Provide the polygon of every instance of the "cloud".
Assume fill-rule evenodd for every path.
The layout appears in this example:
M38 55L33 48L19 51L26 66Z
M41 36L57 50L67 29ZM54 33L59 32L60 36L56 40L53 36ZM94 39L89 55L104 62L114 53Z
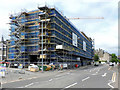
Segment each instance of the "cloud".
M86 17L90 16L99 17L103 17L106 19L102 20L82 20L70 20L74 25L76 27L80 30L84 31L88 36L94 38L95 40L95 47L98 48L102 48L109 52L113 52L117 54L118 48L117 50L118 42L118 21L118 0L17 0L17 3L16 0L1 0L0 7L0 12L2 12L0 15L0 24L1 22L0 31L1 31L0 36L1 37L2 33L8 40L9 29L9 25L6 23L9 23L9 15L11 14L20 12L22 8L23 9L32 10L37 9L38 4L40 5L45 3L46 2L50 5L55 5L58 9L62 11L65 16L70 17Z
M118 8L117 10L118 3L116 2L103 2L97 3L99 2L95 2L93 3L83 3L79 5L82 5L78 8L77 9L75 8L69 12L69 13L68 17L69 16L73 14L74 14L74 9L76 9L75 11L76 13L75 12L76 17L80 17L84 16L82 17L89 16L100 16L106 18L102 20L98 19L100 20L81 20L83 19L79 20L71 20L77 28L81 31L81 30L83 31L89 36L95 39L95 47L97 48L101 48L111 53L113 52L117 54L118 54ZM75 5L76 4L73 4L73 8Z

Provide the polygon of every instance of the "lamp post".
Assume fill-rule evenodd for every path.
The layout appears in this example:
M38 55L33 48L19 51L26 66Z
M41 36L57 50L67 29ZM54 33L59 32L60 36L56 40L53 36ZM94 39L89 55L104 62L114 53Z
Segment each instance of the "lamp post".
M41 47L42 51L41 49L42 57L42 73L43 71L43 20L42 23L42 49Z

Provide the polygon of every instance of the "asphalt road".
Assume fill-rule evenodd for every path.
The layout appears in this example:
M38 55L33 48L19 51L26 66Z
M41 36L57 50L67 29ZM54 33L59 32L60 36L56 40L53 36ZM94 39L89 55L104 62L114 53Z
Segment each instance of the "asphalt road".
M67 72L62 72L58 74L45 75L40 77L36 77L26 80L17 81L8 83L4 83L2 84L2 88L62 88L63 90L69 88L118 88L118 69L117 67L113 67L108 65L102 65L100 66L94 66L82 69L71 70L65 71ZM45 74L47 74L46 72Z

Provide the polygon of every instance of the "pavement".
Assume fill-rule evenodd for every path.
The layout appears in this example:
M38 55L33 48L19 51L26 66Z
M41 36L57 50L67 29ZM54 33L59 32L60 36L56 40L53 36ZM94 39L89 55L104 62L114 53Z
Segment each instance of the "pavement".
M77 69L68 70L58 71L58 70L43 72L33 72L25 71L25 74L20 74L20 75L13 73L8 73L5 78L2 79L2 88L62 88L64 90L64 89L73 88L109 88L113 89L114 88L118 88L118 70L117 66L115 66L113 67L106 64L105 65L95 66L89 66L81 67ZM20 77L22 78L19 78Z

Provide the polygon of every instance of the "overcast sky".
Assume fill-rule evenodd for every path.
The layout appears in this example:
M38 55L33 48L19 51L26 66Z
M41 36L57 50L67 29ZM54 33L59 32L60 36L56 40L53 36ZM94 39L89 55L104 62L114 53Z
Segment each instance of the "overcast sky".
M79 31L84 31L87 36L93 38L91 39L95 39L95 47L96 49L100 48L110 53L114 53L118 54L118 0L1 0L0 5L0 38L3 34L4 38L8 39L9 37L9 24L6 23L9 23L9 16L12 12L12 14L20 12L22 9L33 10L37 9L38 4L44 4L45 2L49 5L57 7L66 17L78 17L82 18L87 17L104 17L104 19L86 19L70 20Z

